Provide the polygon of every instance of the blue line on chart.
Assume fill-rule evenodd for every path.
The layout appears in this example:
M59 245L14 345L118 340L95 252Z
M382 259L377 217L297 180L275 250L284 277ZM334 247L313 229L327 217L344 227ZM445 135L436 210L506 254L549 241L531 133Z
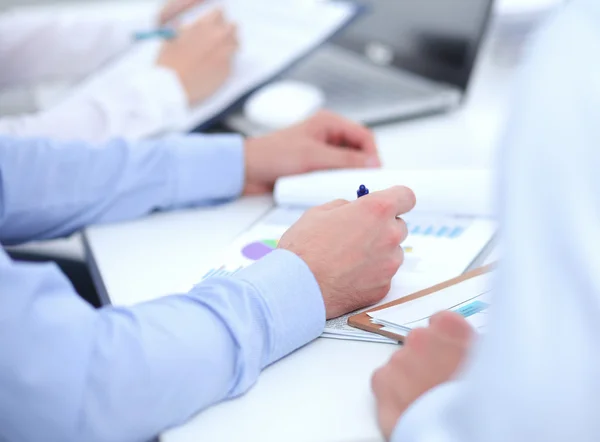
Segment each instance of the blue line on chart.
M459 237L465 232L465 228L460 226L443 226L439 227L432 225L426 227L422 225L411 225L410 222L407 226L411 235L432 236L454 239Z
M447 231L449 230L448 228L444 226L445 227L440 228L436 234L436 236L441 237L446 236Z

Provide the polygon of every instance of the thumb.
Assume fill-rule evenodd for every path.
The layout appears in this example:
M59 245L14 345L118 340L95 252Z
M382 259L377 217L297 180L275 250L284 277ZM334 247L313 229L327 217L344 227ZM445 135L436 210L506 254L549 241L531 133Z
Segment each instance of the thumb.
M461 342L468 342L473 338L474 332L472 328L462 315L452 311L441 311L430 317L430 327L447 338L453 340Z
M313 170L328 169L351 168L359 168L372 167L372 156L365 152L350 148L336 147L319 143L315 148L314 154L315 160L313 163Z

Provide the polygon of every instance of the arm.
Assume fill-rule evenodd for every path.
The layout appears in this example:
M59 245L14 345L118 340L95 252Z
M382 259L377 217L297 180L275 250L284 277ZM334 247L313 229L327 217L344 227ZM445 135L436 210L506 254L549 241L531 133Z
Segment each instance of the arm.
M56 106L35 114L6 118L0 121L0 133L22 136L42 136L63 139L82 139L94 142L102 142L117 136L132 139L138 139L172 130L178 130L189 109L189 105L205 100L217 90L228 77L237 46L236 27L225 19L220 11L216 10L198 18L193 24L180 28L178 38L165 43L156 41L140 44L135 49L92 76L70 92L68 96ZM173 0L167 4L161 15L163 21L179 10L193 7L199 0ZM15 76L27 69L15 66ZM82 46L89 43L84 38L82 42L76 40L78 45ZM64 59L64 64L73 65L73 60ZM94 44L84 49L94 52ZM42 56L39 63L46 62Z
M134 144L121 140L113 141L100 150L81 142L57 143L42 139L24 140L0 137L0 241L6 244L67 235L91 223L111 222L133 218L157 209L167 209L201 204L235 197L241 193L244 180L244 156L242 138L233 136L198 136L174 137Z
M400 420L392 441L539 441L590 440L600 431L595 411L599 389L597 380L600 369L597 338L599 334L600 254L597 243L600 236L600 182L597 171L600 161L598 120L600 116L600 80L596 74L600 64L588 54L600 50L600 9L591 2L572 2L563 15L543 30L526 65L519 102L503 146L500 201L503 251L489 332L480 342L459 381L438 387L418 399Z
M69 97L50 108L33 114L0 118L0 134L24 137L49 137L60 140L80 139L90 142L102 143L112 138L119 137L135 140L158 134L176 127L183 119L188 109L188 102L186 94L175 72L168 68L152 65L147 65L128 75L111 75L110 71L98 76L88 86L76 89Z
M0 371L0 440L115 441L148 440L170 427L180 424L199 411L216 402L242 394L254 383L261 369L318 336L324 327L325 311L318 284L302 260L290 252L279 250L229 279L211 279L197 286L187 295L171 296L129 308L108 308L94 310L78 298L69 283L54 266L11 263L0 248L0 346L3 350Z
M0 88L25 85L47 80L66 79L78 79L96 70L110 59L130 46L132 33L136 30L155 26L157 12L154 7L144 3L123 7L119 6L118 14L114 13L115 5L77 8L69 10L35 8L12 9L0 15L0 64L2 68L0 75Z

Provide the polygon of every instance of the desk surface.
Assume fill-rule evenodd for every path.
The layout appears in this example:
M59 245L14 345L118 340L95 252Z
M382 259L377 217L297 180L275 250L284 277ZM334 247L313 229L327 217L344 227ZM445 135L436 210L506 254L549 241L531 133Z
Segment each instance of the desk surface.
M165 433L162 439L169 442L208 440L213 442L238 440L285 441L359 442L382 440L377 428L369 377L375 369L385 363L397 347L393 345L318 339L267 369L261 376L256 386L245 396L219 405L202 413L183 426ZM128 305L187 289L198 280L223 247L267 212L273 205L270 197L242 199L222 206L155 215L145 219L118 225L94 227L86 230L88 254L112 304ZM506 89L499 86L508 84L505 72L497 69L485 72L485 67L481 67L472 95L464 108L451 114L382 127L376 131L384 166L390 168L476 168L489 166L494 144L502 121Z

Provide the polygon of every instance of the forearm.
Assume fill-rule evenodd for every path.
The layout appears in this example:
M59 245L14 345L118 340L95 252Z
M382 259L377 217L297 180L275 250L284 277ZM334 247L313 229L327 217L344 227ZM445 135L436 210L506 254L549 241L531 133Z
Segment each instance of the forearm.
M116 5L119 11L115 13L115 4L79 7L49 11L45 9L27 8L11 10L0 15L0 63L3 67L0 76L0 88L35 83L45 80L62 79L77 79L94 71L110 59L130 46L132 33L137 29L151 27L156 19L157 11L155 5L142 2L126 6Z
M93 223L115 222L134 218L158 209L170 209L205 204L238 196L241 192L244 179L244 165L243 142L239 136L197 136L173 137L138 143L115 140L99 150L81 142L57 143L42 139L26 140L0 137L0 240L6 244L66 235Z
M230 279L214 279L199 285L187 295L167 297L130 308L108 308L95 312L79 301L67 282L48 266L34 275L22 268L0 277L0 285L26 279L33 282L18 293L2 290L3 311L10 313L11 320L0 324L4 363L0 367L0 384L11 390L11 399L0 397L0 422L0 439L45 440L110 440L114 441L147 440L168 428L181 423L197 412L219 401L245 392L255 381L262 368L318 336L324 325L324 308L318 285L304 262L290 252L279 250ZM23 308L28 302L37 308ZM22 348L35 349L24 354ZM41 287L47 293L35 293Z
M176 127L183 120L188 108L187 97L175 73L165 68L152 66L140 69L131 75L112 75L110 71L98 76L88 85L75 89L69 97L50 109L34 114L11 117L0 119L0 133L22 137L51 137L58 140L67 140L78 139L101 144L112 138L121 137L131 140L136 140L162 133Z

